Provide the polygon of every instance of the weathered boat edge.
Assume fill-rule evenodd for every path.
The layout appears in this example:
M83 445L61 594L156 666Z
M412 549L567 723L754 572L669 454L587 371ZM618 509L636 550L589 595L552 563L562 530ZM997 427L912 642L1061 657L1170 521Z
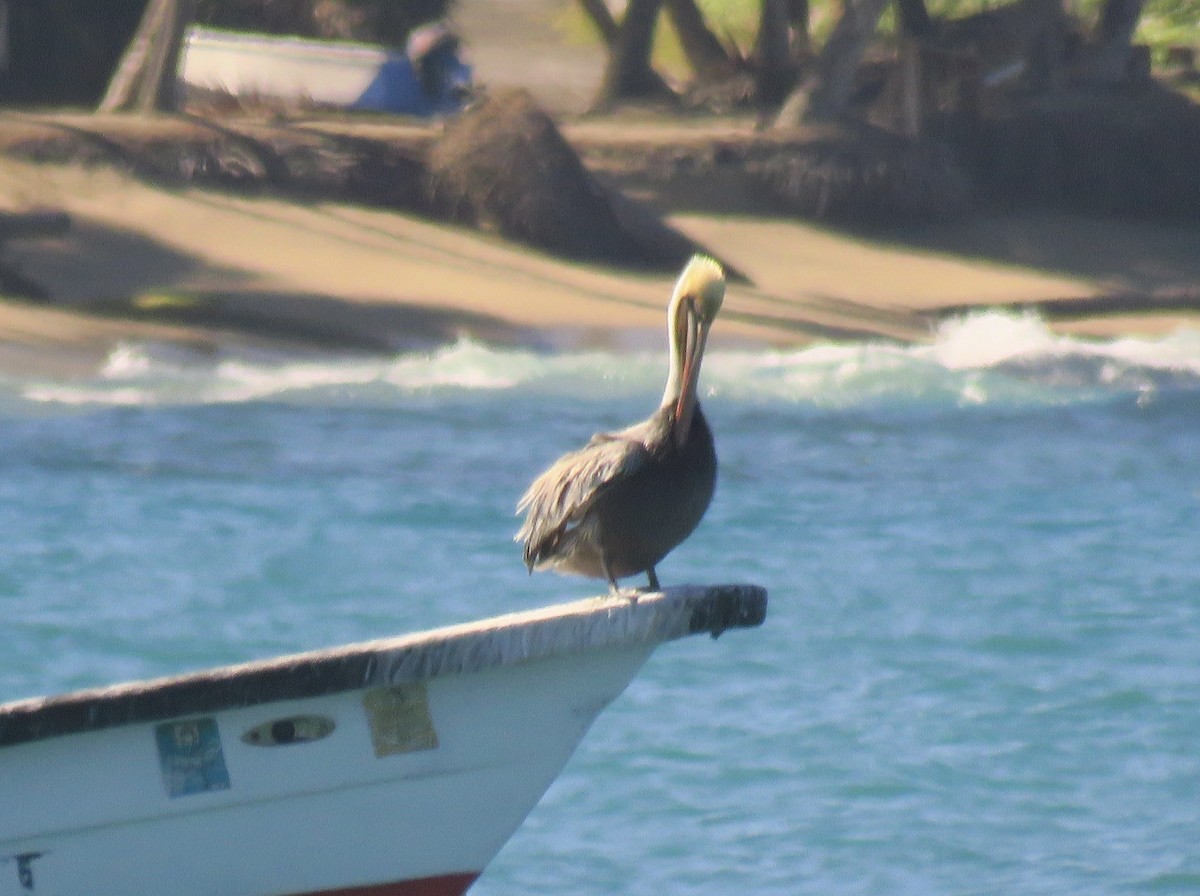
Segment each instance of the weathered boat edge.
M767 591L758 585L732 584L711 586L684 585L637 595L636 600L621 596L592 598L399 636L151 680L133 682L0 705L0 747L108 728L378 686L391 686L443 676L471 673L587 651L643 643L659 643L704 632L716 637L728 629L760 626L766 617Z

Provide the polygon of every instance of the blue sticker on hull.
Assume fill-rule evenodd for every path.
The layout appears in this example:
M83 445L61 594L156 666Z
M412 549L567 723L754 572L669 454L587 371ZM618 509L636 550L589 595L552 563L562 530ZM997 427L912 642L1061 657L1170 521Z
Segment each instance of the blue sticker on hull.
M230 781L223 754L218 728L213 717L159 724L155 732L163 779L167 793L172 798L217 790L230 789Z

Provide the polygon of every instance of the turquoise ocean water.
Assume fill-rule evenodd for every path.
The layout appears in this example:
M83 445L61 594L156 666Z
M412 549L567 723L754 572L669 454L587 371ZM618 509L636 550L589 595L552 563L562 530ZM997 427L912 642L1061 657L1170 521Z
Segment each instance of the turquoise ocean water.
M750 581L770 588L771 611L763 629L665 645L593 729L567 769L473 890L475 894L1102 894L1200 892L1200 333L1184 331L1160 339L1095 342L1054 337L1035 319L984 314L947 325L924 347L842 343L786 353L715 351L706 361L703 386L722 464L718 491L705 523L659 570L664 583ZM124 346L87 380L0 379L0 699L12 699L372 638L598 593L597 583L545 574L528 578L512 540L514 503L534 473L595 431L641 419L659 398L665 363L660 354L535 354L462 343L434 353L383 359L203 358L157 347Z

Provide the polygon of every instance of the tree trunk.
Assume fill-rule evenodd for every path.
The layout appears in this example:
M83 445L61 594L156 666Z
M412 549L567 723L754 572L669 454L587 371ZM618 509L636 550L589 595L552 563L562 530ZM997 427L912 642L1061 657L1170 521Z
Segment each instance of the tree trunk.
M1106 0L1102 8L1098 31L1098 41L1107 44L1114 44L1126 47L1130 45L1142 12L1143 0Z
M1132 40L1143 10L1143 0L1106 0L1102 8L1097 38L1103 55L1108 57L1111 79L1117 83L1148 74L1148 64L1143 72L1136 71L1137 67L1134 62Z
M843 12L817 58L815 68L786 101L775 122L777 128L794 127L804 122L836 118L846 110L853 93L856 71L862 56L873 35L888 0L844 0Z
M756 97L762 105L775 105L782 102L792 89L800 72L810 56L810 46L808 30L808 0L762 0L759 27L754 48Z
M900 123L901 133L911 138L919 138L924 116L924 108L921 42L933 38L936 29L927 9L925 0L897 0L897 16L900 33L899 49Z
M652 68L650 62L655 27L662 0L630 0L625 16L620 24L616 41L610 48L609 60L594 108L602 109L622 100L655 96L673 96L672 92Z
M1104 84L1119 84L1129 80L1131 71L1132 39L1142 12L1143 0L1105 0L1091 45L1086 49L1081 67L1082 73L1087 79Z
M810 21L810 5L808 0L784 0L788 21L792 34L792 40L793 54L808 54L811 50Z
M579 0L585 13L595 26L606 47L611 50L617 43L619 34L619 27L612 15L605 0Z
M702 14L693 0L665 0L666 10L678 35L682 49L696 76L701 79L725 78L734 72L734 64L728 53L706 24Z
M197 0L150 0L136 33L120 62L99 107L99 111L171 111L177 107L177 73L186 30L194 18Z
M7 74L10 62L9 11L7 0L0 0L0 77Z
M924 0L897 0L897 13L901 31L904 35L920 39L932 37L935 29Z
M900 121L901 133L911 138L917 138L920 134L923 117L921 55L920 47L912 38L905 37L900 41L899 53L900 75Z

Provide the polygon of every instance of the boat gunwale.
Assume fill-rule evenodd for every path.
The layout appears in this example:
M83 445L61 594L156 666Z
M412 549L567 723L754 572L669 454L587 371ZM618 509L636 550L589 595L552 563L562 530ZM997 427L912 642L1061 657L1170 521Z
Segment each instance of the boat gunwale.
M192 26L185 32L186 49L215 50L246 55L246 51L253 51L258 59L264 56L284 59L295 62L313 62L360 65L375 65L395 61L407 61L408 57L403 47L375 42L319 38L203 26Z
M182 674L0 704L0 748L66 735L376 687L394 686L446 676L472 673L589 651L641 644L656 644L694 634L708 633L715 637L730 628L761 626L767 610L767 590L755 585L732 584L711 586L683 585L631 597L609 596L553 605L425 631Z

